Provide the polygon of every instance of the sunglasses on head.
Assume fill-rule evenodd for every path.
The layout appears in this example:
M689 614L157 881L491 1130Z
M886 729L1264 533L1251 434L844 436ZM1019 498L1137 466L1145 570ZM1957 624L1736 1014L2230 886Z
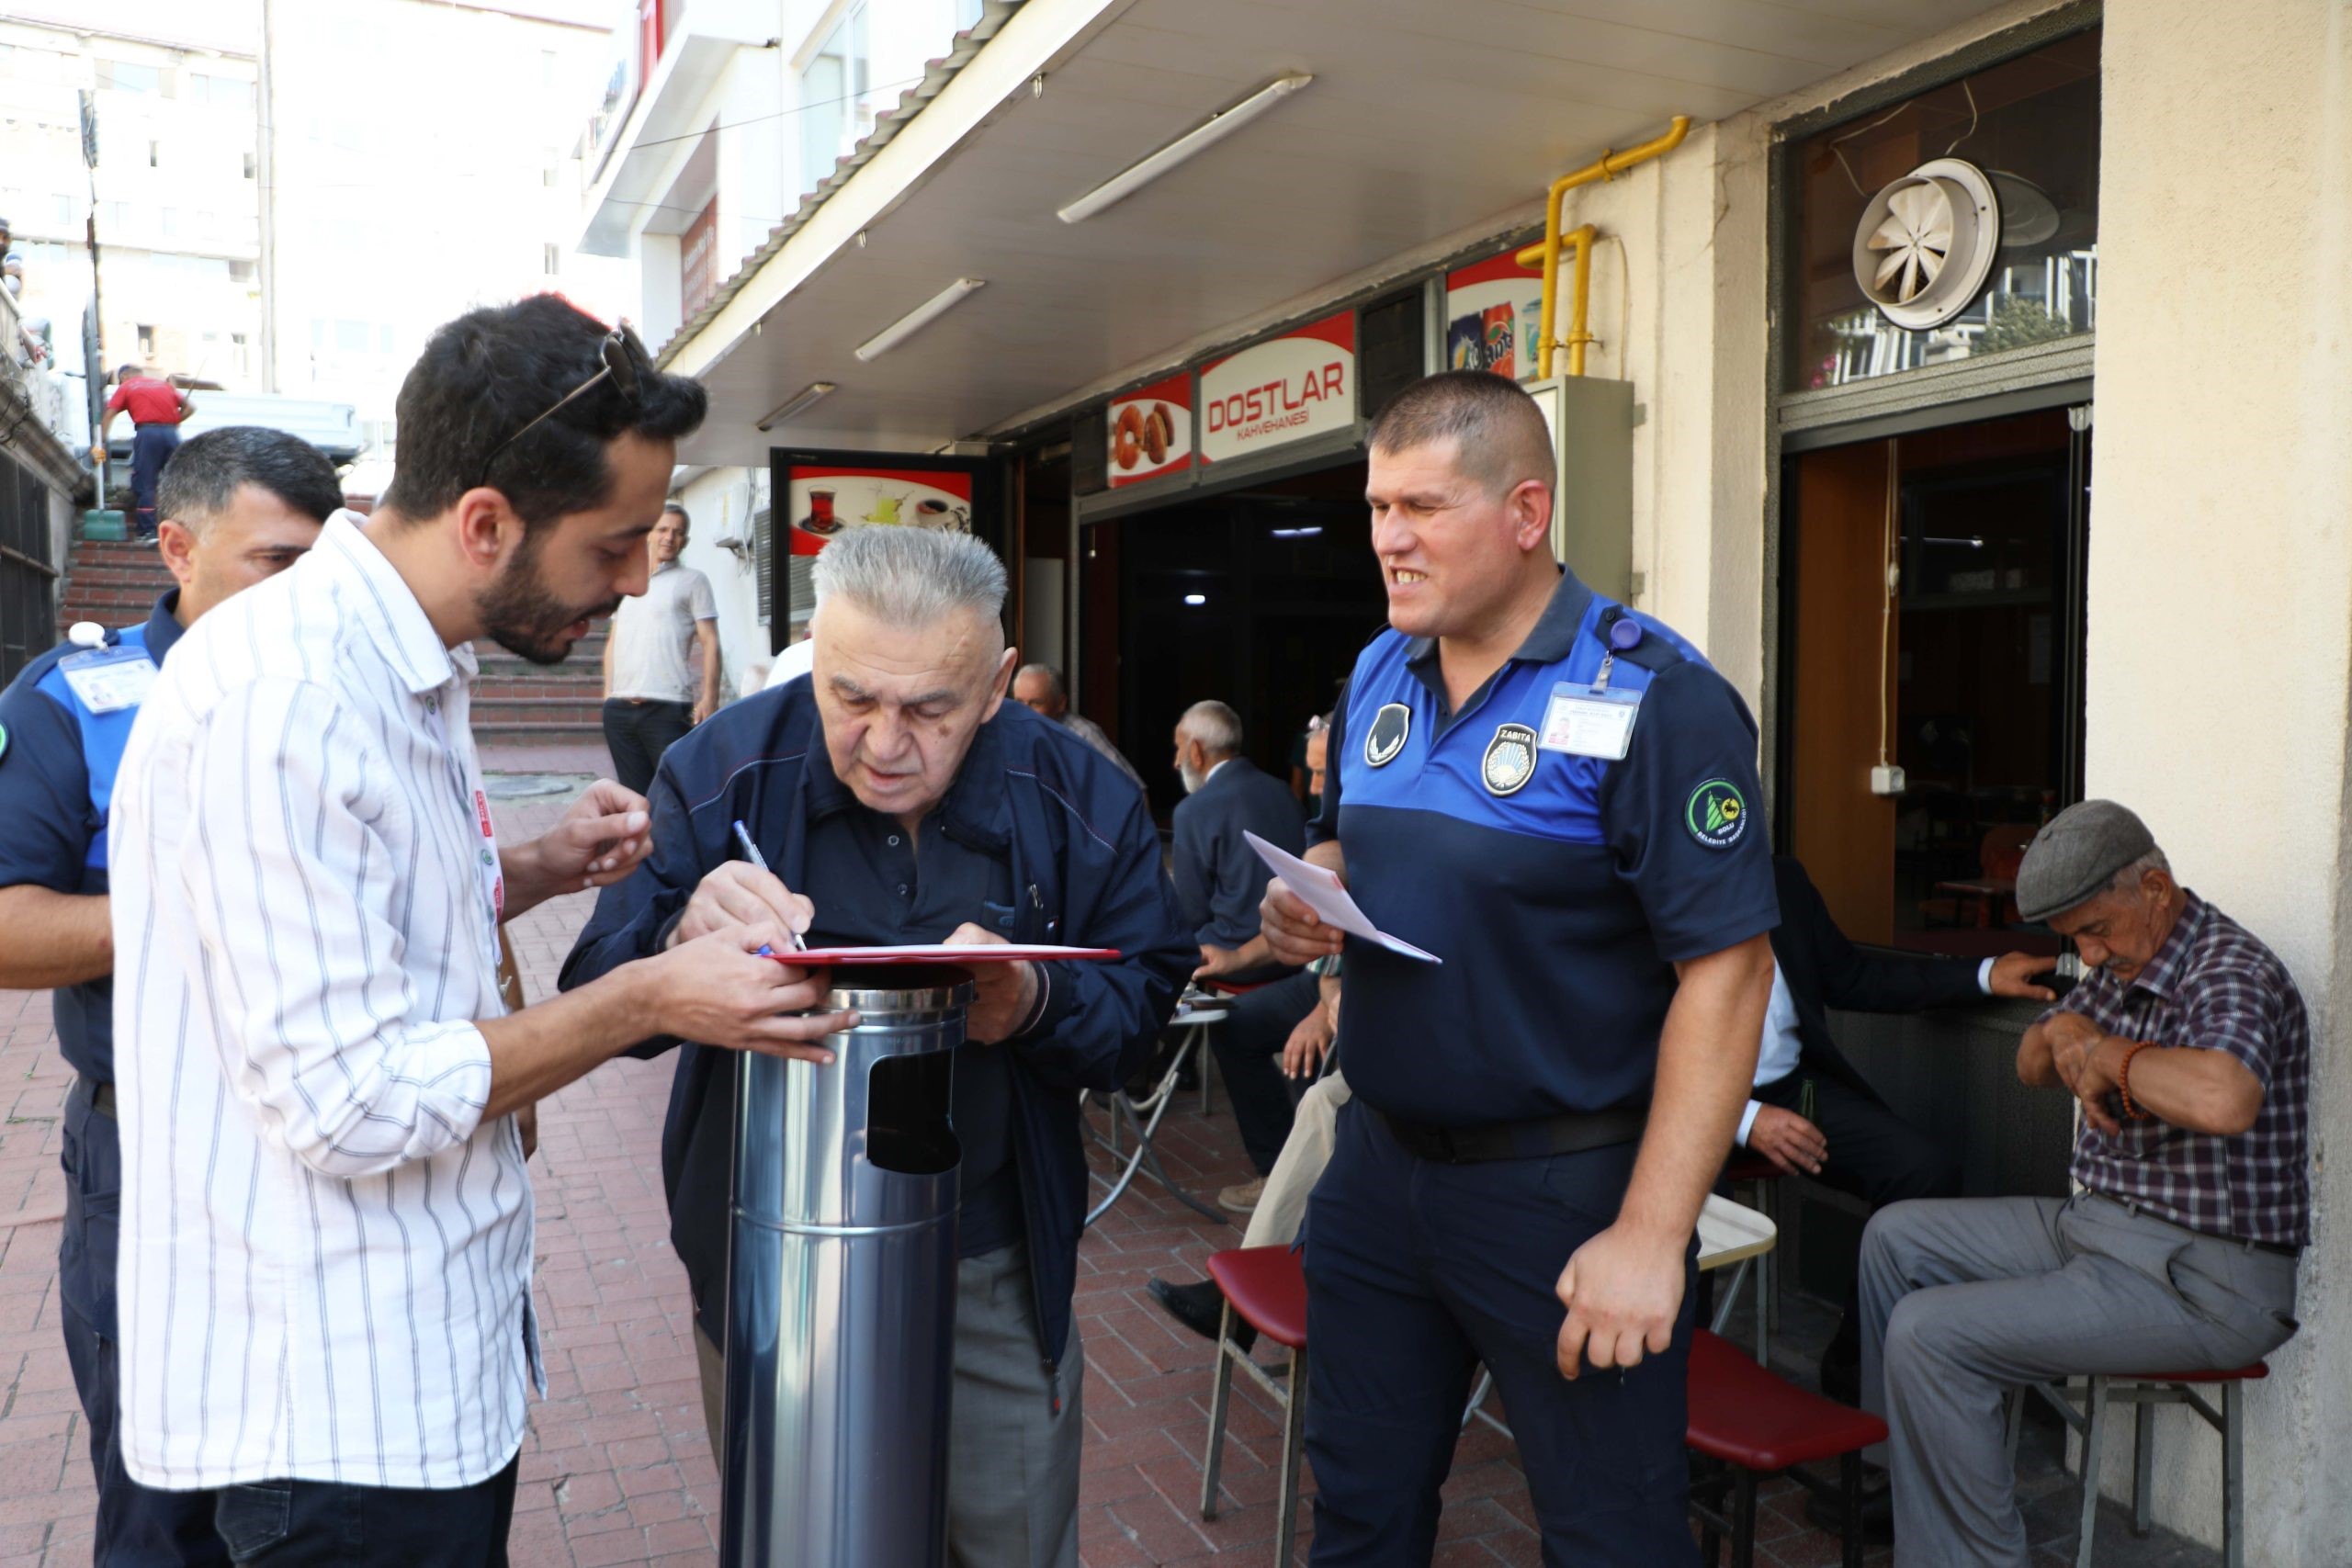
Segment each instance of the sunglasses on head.
M566 406L594 389L598 385L608 381L628 406L636 410L641 400L641 378L652 374L649 354L632 329L624 324L606 335L599 345L600 368L499 444L483 461L479 484L486 484L489 470L496 458L521 438Z

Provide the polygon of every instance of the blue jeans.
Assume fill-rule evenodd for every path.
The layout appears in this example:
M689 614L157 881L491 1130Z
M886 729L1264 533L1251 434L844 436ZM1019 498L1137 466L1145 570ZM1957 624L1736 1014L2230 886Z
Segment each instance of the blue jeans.
M1585 1370L1575 1382L1558 1374L1555 1346L1566 1313L1554 1292L1558 1275L1575 1249L1615 1220L1637 1151L1632 1143L1548 1157L1449 1164L1423 1160L1401 1147L1360 1098L1340 1110L1335 1155L1310 1200L1304 1238L1312 1378L1304 1443L1317 1480L1313 1564L1427 1565L1435 1549L1442 1486L1453 1457L1475 1365L1492 1371L1521 1455L1547 1568L1577 1563L1694 1568L1699 1559L1688 1523L1685 1377L1694 1317L1695 1244L1687 1257L1684 1298L1669 1349L1626 1371Z
M96 1108L94 1080L78 1078L66 1099L61 1162L66 1177L67 1205L59 1258L59 1284L66 1350L85 1419L98 1490L93 1562L109 1565L226 1565L229 1552L213 1528L213 1493L164 1491L141 1485L130 1477L122 1461L119 1439L116 1279L121 1172L118 1126L112 1115Z

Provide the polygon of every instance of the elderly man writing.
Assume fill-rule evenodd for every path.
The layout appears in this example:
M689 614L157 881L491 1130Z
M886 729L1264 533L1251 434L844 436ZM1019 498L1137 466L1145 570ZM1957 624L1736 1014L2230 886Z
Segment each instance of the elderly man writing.
M2308 1025L2302 1001L2282 962L2235 921L2175 882L2146 826L2123 806L2095 799L2067 809L2036 835L2020 869L2016 897L2022 913L2075 940L2091 974L2024 1034L2018 1071L2029 1086L2065 1089L2081 1102L2072 1199L1913 1201L1881 1211L1866 1231L1861 1260L1865 1401L1890 1421L1889 1467L1900 1564L2024 1564L2028 1544L2003 1442L2002 1395L2010 1385L2068 1374L2233 1368L2260 1359L2291 1335L2297 1251L2308 1241Z
M562 972L565 987L708 931L778 920L821 944L1057 942L1120 949L1119 963L977 964L968 1044L957 1059L951 1111L963 1152L949 1507L950 1559L971 1568L1075 1566L1082 1361L1070 1308L1087 1186L1076 1090L1118 1086L1148 1053L1198 953L1180 922L1143 795L1078 737L1003 697L1014 665L998 621L1007 581L998 558L968 535L876 527L835 539L816 564L812 676L738 703L672 746L651 790L653 853L639 874L604 898ZM707 1416L718 1441L734 1078L713 1050L684 1043L662 1145L674 1240L696 1303ZM731 824L742 820L776 874L738 860ZM682 1043L663 1036L639 1048L647 1055Z

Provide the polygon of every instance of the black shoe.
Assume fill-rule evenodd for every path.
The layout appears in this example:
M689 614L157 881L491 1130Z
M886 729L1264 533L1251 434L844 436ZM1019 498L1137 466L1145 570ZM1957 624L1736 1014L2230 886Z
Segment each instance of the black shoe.
M1894 1530L1891 1492L1884 1472L1874 1466L1865 1466L1863 1487L1859 1509L1861 1539L1866 1545L1883 1545L1894 1541ZM1838 1502L1817 1495L1808 1495L1804 1516L1812 1526L1842 1540L1844 1532L1843 1512Z
M1819 1388L1824 1396L1842 1404L1857 1407L1860 1404L1859 1357L1849 1360L1837 1355L1834 1345L1830 1353L1825 1355L1818 1368Z
M1148 1280L1148 1291L1176 1321L1204 1338L1214 1341L1217 1337L1226 1301L1216 1282L1207 1280L1180 1285L1157 1278ZM1245 1354L1253 1347L1256 1337L1255 1328L1237 1318L1230 1338Z

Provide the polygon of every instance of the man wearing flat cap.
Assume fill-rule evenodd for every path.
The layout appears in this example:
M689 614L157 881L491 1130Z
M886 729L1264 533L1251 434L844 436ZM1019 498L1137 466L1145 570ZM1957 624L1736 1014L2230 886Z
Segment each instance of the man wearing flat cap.
M2308 1025L2303 1003L2281 960L2232 919L2177 883L2145 824L2122 805L2093 799L2064 811L2035 837L2019 869L2016 897L2021 914L2075 942L2087 976L2024 1033L2017 1066L2026 1085L2066 1089L2080 1102L2072 1197L1916 1201L1882 1210L1865 1232L1861 1260L1864 1403L1885 1417L1898 1564L2024 1564L2028 1547L2004 1437L2003 1399L2010 1386L2067 1375L2235 1368L2259 1359L2291 1335L2297 1255L2308 1239Z

